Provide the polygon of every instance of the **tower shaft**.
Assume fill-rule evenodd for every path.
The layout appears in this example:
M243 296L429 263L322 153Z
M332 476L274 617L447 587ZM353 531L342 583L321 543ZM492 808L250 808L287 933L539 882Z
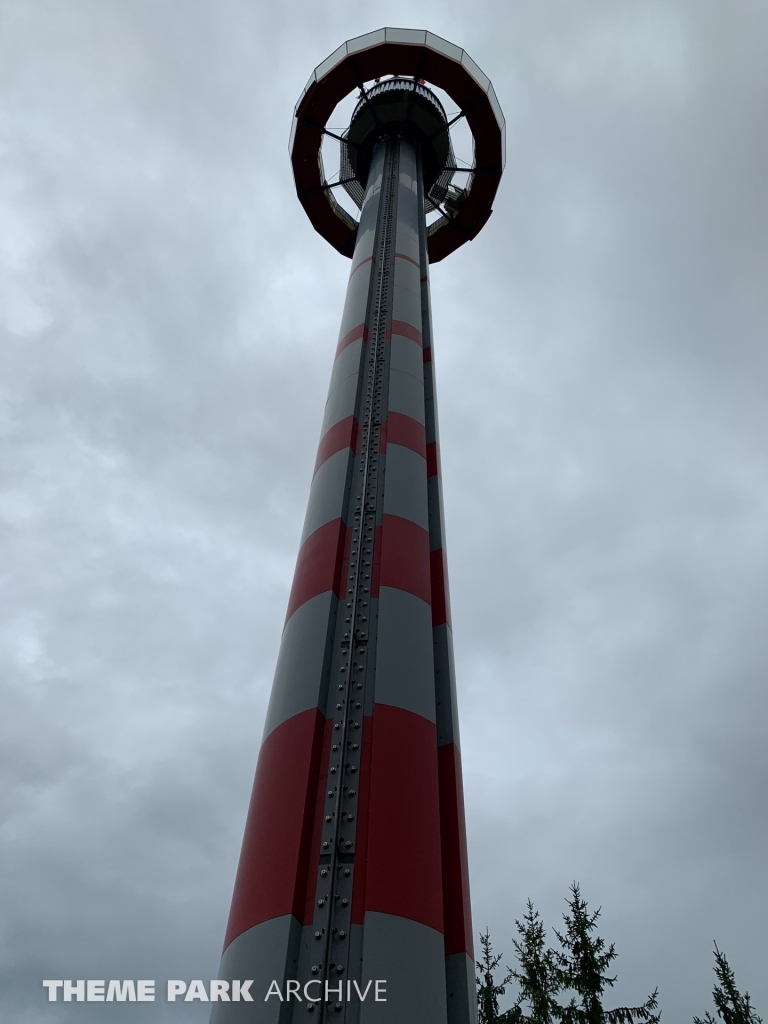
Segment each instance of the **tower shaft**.
M332 1021L350 1024L471 1024L476 1018L465 832L440 477L423 185L418 147L400 138L379 142L373 151L307 512L254 785L219 978L252 980L253 1002L217 1002L211 1015L214 1023ZM281 993L264 1000L274 981Z

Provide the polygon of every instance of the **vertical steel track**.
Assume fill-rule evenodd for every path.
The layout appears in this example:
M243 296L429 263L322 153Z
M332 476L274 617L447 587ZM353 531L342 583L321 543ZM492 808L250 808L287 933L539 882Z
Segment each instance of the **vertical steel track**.
M319 872L315 903L314 936L322 953L310 967L309 978L320 981L319 993L341 994L342 998L316 1003L320 1021L345 1021L357 1011L345 996L346 984L359 980L360 960L350 953L351 913L360 766L363 754L363 712L373 704L376 626L371 590L376 558L376 540L383 496L384 456L380 451L382 422L386 419L388 367L387 335L391 322L393 245L396 219L399 145L390 141L386 145L374 251L374 264L366 320L369 344L363 346L358 403L360 430L360 454L349 494L348 524L351 528L346 593L339 608L336 650L332 663L341 682L331 682L328 696L329 712L336 692Z

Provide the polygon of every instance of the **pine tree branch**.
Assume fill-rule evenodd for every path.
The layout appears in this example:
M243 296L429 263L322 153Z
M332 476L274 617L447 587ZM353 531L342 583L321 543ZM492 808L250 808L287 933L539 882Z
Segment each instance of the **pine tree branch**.
M638 1007L620 1007L604 1012L605 1020L613 1024L632 1024L636 1021L644 1021L648 1024L659 1024L661 1013L655 1013L658 1007L658 988L648 998L645 1003Z
M714 969L718 983L713 990L713 997L718 1017L726 1024L762 1024L762 1020L752 1006L748 991L742 995L736 985L734 973L725 956L714 943L716 965ZM718 1024L708 1011L703 1018L694 1017L694 1024Z

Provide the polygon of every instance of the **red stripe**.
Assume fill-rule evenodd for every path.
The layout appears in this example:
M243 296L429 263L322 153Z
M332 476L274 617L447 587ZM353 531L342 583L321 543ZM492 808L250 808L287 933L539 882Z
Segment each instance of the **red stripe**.
M432 622L434 627L444 623L451 625L449 596L448 591L447 562L444 549L440 548L430 552Z
M334 424L326 433L321 440L318 449L314 472L329 458L335 453L348 447L352 448L355 454L359 454L360 431L358 422L354 416L348 416Z
M365 324L359 324L344 335L339 341L337 346L336 357L349 345L361 338L367 339L368 332Z
M427 459L426 433L424 425L409 416L395 412L389 412L387 424L386 443L399 445L410 449Z
M453 743L438 748L438 767L439 775L443 899L445 922L445 956L464 951L474 960L464 804L460 752Z
M405 260L411 263L415 266L420 269L420 263L405 254L397 253L396 252L395 257Z
M421 346L423 342L422 332L403 321L397 320L392 320L391 333L408 338Z
M436 442L432 442L426 446L427 472L428 478L437 475L441 476L440 454L438 446Z
M333 589L338 596L341 591L346 529L345 525L341 519L337 519L323 525L310 535L300 549L286 615L286 622L298 607L313 597Z
M300 919L304 908L311 837L323 734L324 719L318 709L311 709L294 716L273 730L264 742L260 751L225 940L225 948L241 933L261 922L290 913Z
M356 879L352 921L360 924L366 911L382 912L417 921L442 932L443 923L438 770L435 725L423 717L393 706L378 704L374 707L369 788L366 808L359 808L367 818L366 853L367 864L362 884Z
M427 346L423 352L423 363L432 362L432 350L431 346Z
M380 586L387 586L400 589L410 593L430 604L431 597L429 536L427 531L411 521L401 517L385 514L383 518L381 537L381 568L379 580Z

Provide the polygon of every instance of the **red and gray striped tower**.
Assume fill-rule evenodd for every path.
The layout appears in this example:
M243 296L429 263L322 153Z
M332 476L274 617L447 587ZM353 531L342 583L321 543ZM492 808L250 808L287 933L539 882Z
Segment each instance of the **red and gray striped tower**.
M428 267L477 234L488 218L504 162L504 121L490 82L463 50L425 31L384 29L347 42L316 69L296 106L290 148L298 195L316 229L352 262L319 448L259 760L225 942L220 979L252 979L253 1002L218 1002L211 1017L216 1023L321 1021L351 1024L468 1024L477 1020L462 786L445 552L429 291ZM464 116L474 138L474 162L459 173L449 126ZM359 98L348 128L338 136L325 127L338 102L356 90ZM341 149L339 181L326 182L320 146L324 136L336 139ZM360 210L358 222L337 203L332 189L341 184ZM428 83L447 94L460 111L451 122Z

